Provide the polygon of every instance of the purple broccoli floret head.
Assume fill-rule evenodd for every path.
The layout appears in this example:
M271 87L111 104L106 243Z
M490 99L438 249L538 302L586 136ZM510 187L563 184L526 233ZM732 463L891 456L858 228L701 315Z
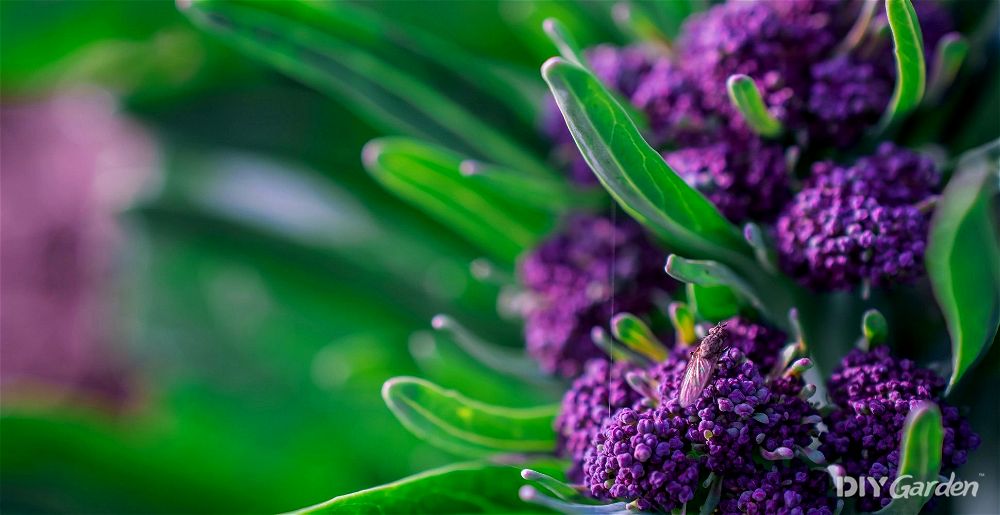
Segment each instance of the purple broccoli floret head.
M657 292L671 290L673 282L663 271L666 255L649 240L636 222L624 216L615 221L599 216L575 215L557 232L527 254L520 262L518 271L521 282L528 291L530 299L523 311L527 349L547 372L572 377L582 372L583 364L589 359L603 356L602 352L592 341L590 335L593 326L606 326L614 314L621 312L644 314L652 310Z
M932 195L939 178L931 159L888 143L882 145L874 156L861 159L852 167L844 167L828 162L815 163L811 182L793 198L776 223L775 232L780 261L783 269L802 283L817 290L844 290L866 281L875 286L889 286L908 282L922 275L929 215L917 205Z
M945 428L941 472L946 474L965 463L969 452L978 447L980 439L955 407L941 401L946 381L930 370L919 367L911 360L894 358L887 347L877 347L870 351L855 349L845 357L828 382L828 391L831 399L838 408L824 419L829 431L822 436L822 450L829 459L839 460L848 476L895 477L899 462L899 449L902 430L907 416L912 408L924 401L935 401L940 407ZM888 494L877 497L859 498L859 510L874 511L890 502Z
M625 377L627 373L640 370L637 366L623 361L611 363L606 359L597 358L587 362L583 374L574 380L570 388L563 397L559 414L554 422L558 438L557 454L570 458L574 462L568 474L571 480L581 480L585 453L604 422L620 409L638 406L642 396L629 386Z

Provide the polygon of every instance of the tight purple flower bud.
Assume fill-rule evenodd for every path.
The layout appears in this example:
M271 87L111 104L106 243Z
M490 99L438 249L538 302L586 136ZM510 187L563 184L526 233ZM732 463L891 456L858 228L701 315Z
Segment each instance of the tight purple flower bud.
M623 215L616 223L604 217L577 215L570 218L563 228L526 255L519 264L519 278L531 297L522 314L525 321L525 337L528 351L541 365L546 372L572 377L582 372L584 362L591 358L603 357L603 353L591 340L591 329L596 326L604 327L617 312L628 312L640 315L654 309L654 292L670 290L673 282L662 270L666 255L649 241L637 223Z
M755 323L743 317L734 317L726 320L726 327L729 332L729 344L733 347L739 349L752 361L758 366L762 373L766 374L771 371L777 361L780 352L789 340L787 335L781 330L765 324Z
M626 383L625 376L638 368L626 362L609 363L606 359L594 359L587 362L583 374L575 380L563 398L559 414L554 422L558 438L557 454L568 457L574 462L568 474L571 480L579 481L582 477L582 466L586 450L604 422L620 409L628 407L637 407L642 397Z
M700 470L696 459L688 456L690 449L683 438L689 427L685 417L673 416L660 408L639 413L627 408L620 411L599 433L584 465L585 485L593 496L599 499L633 501L639 510L668 512L693 499L698 483Z
M825 420L829 431L822 435L822 451L827 458L839 461L848 476L894 477L899 464L899 445L904 422L911 408L917 401L930 400L938 403L941 409L945 431L942 461L942 473L947 474L966 462L968 453L978 447L981 438L972 431L967 420L960 416L957 408L942 402L945 381L930 370L918 367L913 361L891 357L888 347L880 346L867 352L857 348L846 356L829 380L828 391L831 399L839 408L828 415ZM888 494L880 497L859 499L858 509L865 511L875 511L889 502Z
M665 160L688 184L702 192L727 218L735 222L750 220L772 220L791 195L784 151L780 145L768 143L748 133L740 135L734 131L730 131L717 143L701 147L691 147L664 154Z

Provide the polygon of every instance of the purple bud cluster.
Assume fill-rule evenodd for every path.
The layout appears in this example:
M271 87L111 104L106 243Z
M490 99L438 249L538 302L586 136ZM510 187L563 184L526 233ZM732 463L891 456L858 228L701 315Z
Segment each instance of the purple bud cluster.
M913 152L884 143L875 156L859 160L854 166L845 168L826 162L814 164L812 182L798 193L779 218L775 226L776 241L782 269L803 284L816 290L844 290L868 280L874 287L909 282L922 273L929 215L914 204L930 196L938 180L932 161Z
M684 438L690 426L685 418L674 416L661 409L639 412L627 408L618 412L600 432L594 442L594 448L587 456L584 468L587 487L593 496L599 499L625 499L635 502L638 509L643 511L652 510L667 512L693 499L700 475L698 460L688 455L690 448Z
M640 83L631 99L635 106L646 114L652 134L651 140L658 145L666 144L684 147L705 145L715 140L720 126L726 122L712 112L705 104L705 97L685 70L671 60L665 58L658 61Z
M673 281L662 271L666 256L648 240L637 223L625 217L616 222L602 217L577 215L570 218L561 230L543 242L521 260L518 271L521 282L530 294L531 300L523 311L527 349L546 372L571 377L578 375L588 359L602 357L602 351L592 342L590 334L594 326L605 326L617 312L647 313L654 307L653 298L657 290L669 291Z
M713 378L695 403L682 409L678 403L676 391L661 390L662 405L673 414L686 417L691 423L687 436L692 443L705 445L704 465L707 469L718 474L750 473L755 469L754 458L756 447L772 453L782 447L794 450L797 446L808 447L815 432L816 420L810 417L819 414L806 402L797 396L804 385L800 378L792 377L768 384L758 367L737 348L731 348L718 360Z
M744 317L734 317L726 320L726 328L729 333L728 341L731 346L740 350L765 373L770 372L774 366L783 347L789 342L788 337L783 331L763 323L756 323Z
M858 141L868 129L877 123L889 102L893 89L893 83L875 63L856 59L847 54L817 63L811 67L808 99L807 103L809 134L814 143L832 145L839 148L846 148Z
M891 41L884 35L873 35L850 53L836 54L811 66L807 111L809 134L814 143L846 148L860 140L866 130L876 123L890 100L896 79L896 65ZM937 42L955 28L948 12L935 0L921 0L913 3L919 19L925 45L924 53L929 69ZM878 27L887 23L885 12L881 10L873 23Z
M793 485L786 482L792 475L781 473L768 483L760 482L769 472L799 466L793 463L793 450L811 445L817 434L818 412L798 395L805 385L798 375L789 375L768 381L754 362L750 361L739 348L754 340L767 340L766 347L776 340L744 320L733 320L740 334L732 339L735 345L718 358L713 374L696 402L681 408L677 398L690 355L684 348L676 349L667 360L652 366L648 374L658 385L658 407L642 411L641 405L621 410L601 429L586 455L584 468L585 486L599 499L635 501L640 509L670 510L690 500L702 474L713 473L723 478L723 506L756 505L759 513L772 513L766 507L798 507L819 509L830 507L826 498L827 476ZM762 455L787 453L787 460L772 462L760 459ZM793 495L784 495L785 490L793 491Z
M776 9L780 2L747 2L737 1L718 5L686 21L678 40L679 56L691 77L696 79L711 109L721 112L732 111L726 91L726 81L732 74L746 74L755 80L772 115L785 122L793 122L798 116L808 83L808 65L825 55L836 42L828 14L809 12L809 6L803 3L803 9Z
M587 362L583 374L574 381L562 400L560 412L555 421L555 428L558 438L557 454L568 457L574 462L568 475L571 479L579 481L582 477L582 466L586 451L604 422L622 408L637 407L643 397L628 385L625 378L627 373L639 370L636 366L624 361L612 363L605 359L594 359Z
M834 499L826 496L829 480L827 473L822 470L812 470L802 462L777 463L772 470L723 478L723 494L718 507L719 513L727 513L791 515L833 515L835 504Z
M922 401L930 400L938 403L941 409L945 431L942 461L942 472L947 473L965 463L968 453L978 447L980 439L955 407L942 403L941 398L945 384L943 379L930 370L921 368L910 360L893 358L886 347L877 347L871 351L855 350L846 356L829 380L828 391L831 399L839 408L824 419L829 431L822 436L822 450L828 458L839 459L848 476L894 477L899 463L899 444L905 420L911 408ZM878 498L867 497L859 500L859 510L873 511L888 503L889 497L884 495Z
M730 220L738 222L750 219L772 220L791 196L784 151L781 146L766 142L748 133L740 137L733 136L726 140L700 147L691 147L666 153L664 157L667 163L689 184L700 191Z

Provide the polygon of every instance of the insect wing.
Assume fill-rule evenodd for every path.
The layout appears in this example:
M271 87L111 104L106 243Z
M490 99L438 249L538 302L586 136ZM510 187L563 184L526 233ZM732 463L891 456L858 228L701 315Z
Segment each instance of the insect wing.
M679 402L681 407L685 407L695 402L707 384L714 370L715 362L706 358L695 352L685 371L679 394Z

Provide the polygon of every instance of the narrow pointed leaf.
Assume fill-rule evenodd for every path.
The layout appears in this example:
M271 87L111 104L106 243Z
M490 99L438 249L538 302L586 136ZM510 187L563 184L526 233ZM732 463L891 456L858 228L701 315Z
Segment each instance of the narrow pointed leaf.
M612 15L618 28L632 40L639 43L657 43L665 47L668 37L662 32L660 27L646 10L644 5L639 3L630 3L622 1L615 4L612 9Z
M769 112L753 79L745 75L732 75L727 81L727 88L730 100L753 131L762 136L771 138L780 135L783 130L782 124Z
M469 180L460 170L463 159L452 152L416 141L403 138L385 138L371 141L362 152L365 168L387 188L430 214L488 252L494 257L510 263L525 249L531 246L555 224L553 214L531 209L515 200L498 196L493 189Z
M692 283L687 283L686 288L688 302L701 319L713 322L717 322L738 315L740 311L741 303L736 295L730 287L724 285L712 286L704 286Z
M647 357L656 362L665 360L668 356L668 351L642 320L630 313L622 313L615 316L611 322L612 330L615 337L622 342L631 350Z
M515 409L488 405L469 399L454 391L444 389L425 380L409 377L397 377L386 382L382 390L382 396L386 403L403 425L417 436L442 449L459 454L477 456L498 453L540 453L551 452L555 447L555 436L552 425L558 406L547 406L525 409Z
M236 48L275 67L280 71L324 93L336 98L370 122L388 132L409 134L452 146L461 152L487 158L516 168L541 174L550 173L546 165L536 156L465 108L410 73L391 64L350 40L271 11L270 7L283 4L271 2L242 2L230 0L192 0L185 4L184 12L198 25L213 32Z
M883 314L874 308L865 312L862 322L862 327L863 337L868 347L884 343L888 336L888 324Z
M958 33L951 33L942 37L936 48L934 65L932 69L932 74L928 84L925 102L932 104L939 102L947 89L952 84L967 56L970 48L967 40Z
M381 55L394 57L393 64L397 64L399 60L420 60L420 64L431 63L435 66L427 70L431 73L448 76L443 79L455 82L457 87L473 88L478 93L489 95L489 100L504 106L509 114L520 117L527 126L533 127L541 113L538 100L544 91L544 85L535 80L529 88L524 88L525 70L518 68L515 75L511 67L503 68L472 53L446 38L414 25L384 15L373 5L335 1L281 0L282 4L300 4L302 15L297 18L315 23L330 21L322 26L336 33L356 34L356 41L362 41L370 48L382 50Z
M483 340L451 317L446 315L436 315L432 320L432 328L447 333L456 344L467 353L484 365L498 372L519 378L529 382L548 382L541 372L536 362L526 357L523 353L488 342Z
M993 341L1000 323L1000 245L995 214L999 164L997 155L985 155L962 163L942 194L932 219L925 261L933 292L944 315L951 338L953 371L949 383L949 391L953 389L979 358L986 352Z
M687 345L692 345L697 342L697 337L695 333L695 320L691 310L686 303L679 302L672 302L669 306L668 313L671 323L674 328L678 342Z
M548 18L543 23L543 28L546 34L557 48L560 54L567 60L579 66L583 67L587 67L587 61L576 41L571 34L563 25L560 21L554 18Z
M944 433L940 409L932 402L927 401L911 409L904 424L900 450L900 463L896 477L910 476L908 480L901 481L898 487L903 488L918 482L926 483L937 479L940 471ZM890 515L919 513L924 504L929 500L930 496L913 495L894 499L888 505L877 513Z
M674 249L692 257L712 257L728 264L736 262L746 263L750 250L737 228L730 224L706 198L686 184L642 137L625 110L591 73L581 67L559 58L552 58L543 66L542 72L577 144L586 160L604 186L629 214L650 229Z
M880 127L884 129L896 122L918 106L924 94L926 79L926 65L923 50L923 40L918 18L910 0L885 0L887 18L892 34L896 64L896 82L894 92L882 120Z
M385 513L412 514L432 513L449 514L492 512L518 512L531 510L518 496L518 490L525 482L520 476L520 468L506 464L483 462L470 462L450 465L430 470L384 485L336 497L328 501L293 512L297 514L363 514L380 515ZM528 463L532 467L552 473L558 473L558 464L550 460Z
M603 192L594 189L584 190L572 187L566 181L551 177L545 177L470 160L461 163L460 170L469 182L482 185L486 189L491 190L499 196L518 200L533 208L558 214L564 213L570 209L597 208L607 204L607 199Z
M708 287L724 286L742 297L750 304L762 311L768 312L771 321L777 320L779 315L768 308L749 284L724 265L713 261L703 261L689 260L673 254L668 257L666 272L673 277L683 282Z

